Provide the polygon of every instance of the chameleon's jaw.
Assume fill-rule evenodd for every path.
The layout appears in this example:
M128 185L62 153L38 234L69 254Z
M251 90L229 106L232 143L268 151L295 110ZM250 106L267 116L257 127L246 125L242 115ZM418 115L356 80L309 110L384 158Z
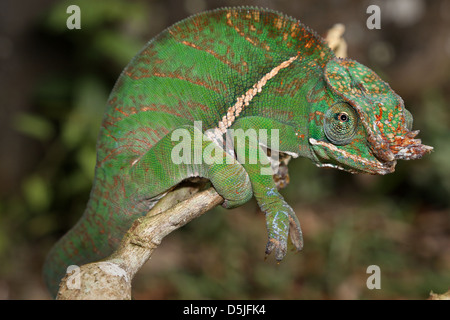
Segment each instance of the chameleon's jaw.
M396 160L388 161L381 161L375 157L371 157L371 159L354 154L342 149L331 143L310 138L309 141L313 148L316 152L316 156L321 156L322 160L327 159L334 163L328 163L325 161L316 161L316 165L320 167L330 167L353 173L360 173L379 174L384 175L395 171ZM334 164L336 162L343 162L341 161L336 161L340 159L345 159L346 166Z
M346 171L353 173L358 173L363 172L371 174L378 174L382 175L394 172L397 160L408 160L419 159L424 155L431 152L434 148L423 144L420 139L414 139L420 131L407 131L407 133L401 136L397 136L391 141L387 141L380 136L375 139L367 139L370 146L372 156L363 156L350 152L331 143L310 138L309 141L316 153L322 160L316 162L318 166L325 167L331 167ZM343 165L344 161L341 159L345 159L345 166ZM336 162L342 164L335 164Z

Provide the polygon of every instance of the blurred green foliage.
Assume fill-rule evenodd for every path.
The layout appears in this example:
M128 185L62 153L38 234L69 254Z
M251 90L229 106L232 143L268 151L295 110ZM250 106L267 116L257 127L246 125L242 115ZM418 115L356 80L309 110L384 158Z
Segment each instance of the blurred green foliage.
M420 136L425 143L435 147L435 152L421 160L398 163L396 173L384 177L352 175L334 170L318 169L306 159L293 160L290 165L291 184L283 193L298 215L305 234L305 250L296 254L290 253L282 263L276 264L271 258L263 259L266 235L264 218L253 202L234 210L216 209L167 237L135 281L135 298L140 299L186 299L209 298L241 299L252 298L281 299L337 299L426 298L430 291L443 292L450 286L450 115L449 108L450 76L450 71L442 83L413 92L406 92L406 102L415 119L414 127L422 129ZM195 1L184 1L182 6L170 1L56 1L36 22L38 40L61 53L55 67L50 65L29 94L33 110L17 112L13 117L12 126L17 133L28 138L29 145L38 146L38 151L30 147L30 157L35 157L32 168L22 177L19 188L0 198L0 280L0 297L5 280L9 289L7 297L20 298L29 297L31 284L41 288L41 297L46 297L40 278L40 266L51 245L78 220L85 207L94 175L96 140L108 95L122 69L147 41L188 11L195 11ZM367 265L378 264L382 271L382 290L368 290L365 285ZM66 29L67 6L76 3L82 10L81 30ZM238 4L232 1L197 1L200 8ZM374 66L389 81L389 67ZM289 13L289 4L284 2L274 8ZM294 12L292 16L301 17L302 13ZM331 19L327 26L339 21Z

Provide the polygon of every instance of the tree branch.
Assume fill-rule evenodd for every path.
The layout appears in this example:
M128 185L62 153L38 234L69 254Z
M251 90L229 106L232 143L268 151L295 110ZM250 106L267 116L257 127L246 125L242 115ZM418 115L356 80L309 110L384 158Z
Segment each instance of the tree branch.
M78 277L79 288L74 289L70 282L73 275L67 274L61 281L57 299L62 300L101 299L131 299L131 282L135 274L150 257L165 236L222 203L224 199L211 187L203 191L205 183L193 185L183 185L170 192L157 203L147 215L136 220L124 237L118 248L112 255L101 261L87 264L80 267Z

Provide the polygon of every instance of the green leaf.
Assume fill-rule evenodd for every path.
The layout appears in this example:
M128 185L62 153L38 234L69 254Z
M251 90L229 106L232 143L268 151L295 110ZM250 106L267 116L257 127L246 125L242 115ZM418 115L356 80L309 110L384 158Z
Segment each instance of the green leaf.
M73 109L62 127L62 140L70 149L82 144L86 143L94 145L97 137L102 117L106 107L107 95L107 90L99 80L93 77L87 76L79 80L75 86L74 92L75 98Z
M46 119L40 116L30 114L26 113L18 113L13 119L13 125L14 129L21 133L38 140L43 141L47 141L54 133L54 129L51 123Z
M52 194L51 190L42 176L34 175L29 177L24 181L23 186L23 192L25 200L31 209L36 212L43 211L47 210L51 202Z
M130 37L125 34L118 34L117 32L105 30L97 35L97 40L94 45L96 46L98 50L111 59L119 65L127 65L131 58L141 49L143 44L140 40L136 39Z

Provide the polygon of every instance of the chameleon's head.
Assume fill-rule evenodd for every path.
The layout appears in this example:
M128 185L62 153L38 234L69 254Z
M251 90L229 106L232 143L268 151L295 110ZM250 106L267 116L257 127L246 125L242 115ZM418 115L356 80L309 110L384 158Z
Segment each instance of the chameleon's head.
M320 166L329 166L353 172L366 172L374 174L386 174L394 171L397 159L407 160L420 158L425 154L430 152L433 148L422 144L419 139L413 139L419 131L412 131L413 116L405 109L402 99L383 81L370 69L354 61L346 59L334 59L327 63L325 71L325 79L329 90L335 101L323 111L323 122L320 128L311 124L309 141Z

